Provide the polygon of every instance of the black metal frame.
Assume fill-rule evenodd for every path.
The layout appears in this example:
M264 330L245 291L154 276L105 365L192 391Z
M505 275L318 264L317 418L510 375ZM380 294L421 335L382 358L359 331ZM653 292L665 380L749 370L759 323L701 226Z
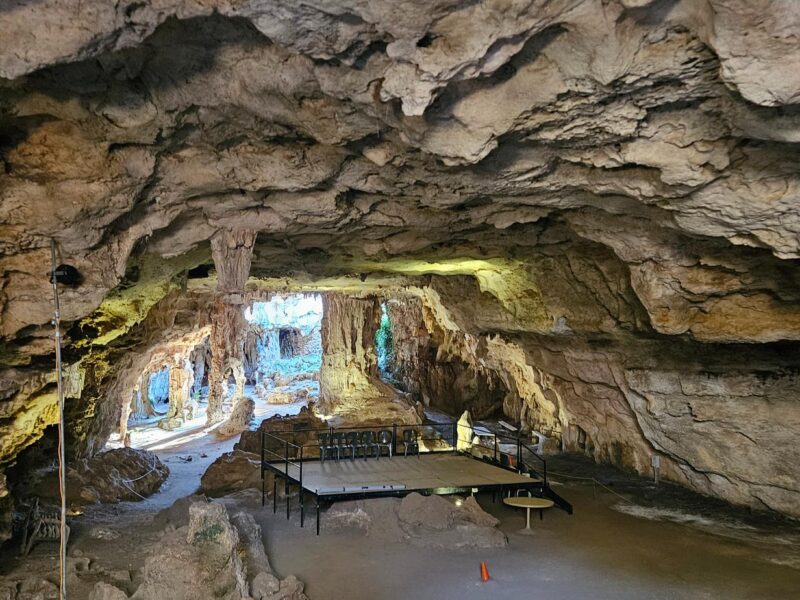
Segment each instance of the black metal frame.
M273 513L277 513L277 478L283 478L287 520L290 518L289 485L297 485L299 492L300 514L300 526L304 527L305 507L305 493L309 492L315 497L316 521L316 534L320 532L320 500L331 503L345 500L387 497L400 497L416 491L425 495L443 495L472 492L476 490L503 494L507 489L514 490L524 489L533 490L553 500L555 505L573 515L572 505L548 486L546 459L522 441L521 437L494 432L494 447L492 457L478 457L469 452L462 452L457 450L459 424L454 421L449 423L437 423L418 425L365 426L357 427L314 429L301 429L271 433L261 429L261 458L262 506L266 505L266 472L273 472ZM432 441L450 443L450 448L435 448L418 454L418 459L423 454L451 453L482 461L497 467L532 477L531 484L494 484L463 487L452 487L417 489L392 489L370 490L366 489L331 493L323 493L305 488L303 484L303 463L324 460L320 457L304 457L303 448L314 444L298 445L280 436L293 436L300 433L322 433L347 432L369 430L392 430L392 454L397 460L398 429L433 430L434 437L417 436L417 442ZM507 440L516 444L516 451L513 455L500 449L501 440ZM541 463L541 470L532 468L526 461L528 453ZM274 441L272 445L283 450L282 455L267 447L267 441ZM292 476L289 471L290 465L298 470L298 477ZM337 460L356 460L352 457ZM441 434L445 431L450 434L446 437Z

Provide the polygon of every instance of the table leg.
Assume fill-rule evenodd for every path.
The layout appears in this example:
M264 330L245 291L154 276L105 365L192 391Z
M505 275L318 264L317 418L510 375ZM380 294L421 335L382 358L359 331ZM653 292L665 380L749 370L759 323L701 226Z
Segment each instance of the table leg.
M526 529L530 530L530 507L526 508Z

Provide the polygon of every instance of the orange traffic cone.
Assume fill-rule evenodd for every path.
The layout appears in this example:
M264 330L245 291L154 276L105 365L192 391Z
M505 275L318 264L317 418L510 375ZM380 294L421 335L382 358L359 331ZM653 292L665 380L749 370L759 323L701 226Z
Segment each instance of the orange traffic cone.
M487 582L491 579L489 575L487 567L485 562L482 561L480 564L481 572L481 581L483 582Z

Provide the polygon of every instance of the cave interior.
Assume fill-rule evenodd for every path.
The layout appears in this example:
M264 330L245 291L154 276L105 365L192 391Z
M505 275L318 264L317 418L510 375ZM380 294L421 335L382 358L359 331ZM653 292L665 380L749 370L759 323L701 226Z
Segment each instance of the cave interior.
M240 494L262 490L257 432L424 425L463 418L490 432L506 426L550 462L554 486L575 501L575 515L551 511L539 527L550 548L575 536L593 550L591 569L564 550L554 579L535 583L562 597L579 597L598 584L599 597L720 597L784 598L800 585L800 33L800 4L787 0L550 0L511 1L403 0L84 1L80 10L64 0L37 0L0 6L0 540L5 553L16 552L36 507L58 507L60 463L76 550L66 570L55 571L46 544L0 569L0 598L57 598L66 580L80 597L103 600L164 598L164 582L186 565L185 597L306 599L300 579L278 576L261 547L262 534L281 571L300 573L313 597L338 599L326 587L344 579L335 566L315 570L296 531L277 524ZM418 549L454 545L508 552L508 589L521 594L535 576L514 562L544 551L508 527L521 514L482 495L453 499L407 496L330 519ZM149 567L147 551L127 551L135 563L91 567L114 537L136 539L137 519L156 511L164 541ZM664 543L661 553L650 558L600 543L619 534L635 549L649 534ZM342 598L375 597L376 578L345 578ZM600 556L618 551L631 571L605 577ZM467 576L442 564L442 599ZM399 574L424 567L412 550L398 551ZM444 510L448 526L413 519ZM218 558L225 565L216 584L207 567ZM416 577L403 577L397 587L413 594ZM369 529L389 512L395 526ZM707 524L733 520L725 535ZM275 486L273 500L298 496ZM759 565L740 581L744 560ZM657 578L649 559L668 565ZM458 597L485 597L471 588ZM580 526L598 534L583 540Z

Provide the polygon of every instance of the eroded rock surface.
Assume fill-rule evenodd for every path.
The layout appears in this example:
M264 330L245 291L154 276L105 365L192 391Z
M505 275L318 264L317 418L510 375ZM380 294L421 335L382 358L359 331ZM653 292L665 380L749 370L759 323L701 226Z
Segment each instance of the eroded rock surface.
M205 502L195 502L188 507L188 525L167 531L153 549L153 554L146 562L143 581L131 598L137 600L207 598L211 597L232 600L306 600L302 584L293 575L282 580L274 575L265 552L261 536L261 529L250 514L239 513L229 518L225 505Z
M245 489L261 489L260 450L258 454L237 450L223 454L208 467L201 479L201 490L204 494L214 497L222 496ZM271 490L271 484L267 488Z

